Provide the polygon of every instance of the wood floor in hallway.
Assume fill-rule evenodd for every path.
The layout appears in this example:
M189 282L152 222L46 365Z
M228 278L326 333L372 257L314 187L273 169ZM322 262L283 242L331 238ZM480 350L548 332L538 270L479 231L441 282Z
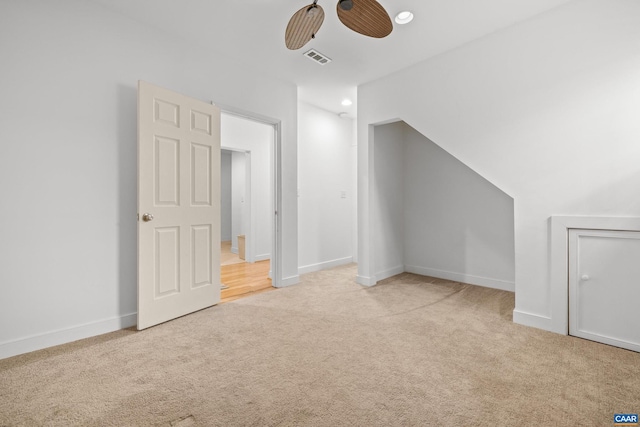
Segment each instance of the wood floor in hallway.
M275 290L269 277L270 264L270 260L261 261L253 263L248 263L238 258L236 254L231 253L231 247L230 242L222 242L222 249L221 281L227 288L221 290L221 303L232 301L236 299L262 292Z

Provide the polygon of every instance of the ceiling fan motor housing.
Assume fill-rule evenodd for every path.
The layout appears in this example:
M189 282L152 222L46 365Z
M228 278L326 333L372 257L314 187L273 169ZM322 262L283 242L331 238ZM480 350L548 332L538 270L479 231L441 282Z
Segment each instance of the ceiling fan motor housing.
M348 11L352 9L353 7L353 1L351 0L340 0L339 3L339 7L343 10Z

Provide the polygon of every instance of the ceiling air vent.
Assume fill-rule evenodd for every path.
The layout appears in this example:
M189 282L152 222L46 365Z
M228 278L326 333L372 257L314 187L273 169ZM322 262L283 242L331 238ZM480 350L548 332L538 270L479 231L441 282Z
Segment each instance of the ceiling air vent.
M315 50L316 49L312 49L304 53L305 56L310 59L320 64L320 65L324 65L332 61L331 59Z

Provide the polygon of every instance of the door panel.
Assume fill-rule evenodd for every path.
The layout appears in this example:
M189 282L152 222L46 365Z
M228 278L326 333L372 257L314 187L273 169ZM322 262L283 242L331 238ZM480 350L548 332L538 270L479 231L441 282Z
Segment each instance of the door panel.
M191 179L191 202L192 206L211 206L212 202L211 174L212 170L212 155L210 146L191 143L191 168L192 172Z
M180 186L180 172L179 151L180 141L177 139L155 136L155 148L153 153L154 159L154 168L155 206L179 206L180 202L179 192Z
M139 126L139 191L138 262L139 268L138 291L138 330L217 304L220 299L220 208L219 204L220 170L220 112L217 107L144 82L139 82L138 122Z
M177 227L163 227L161 228L155 228L155 249L156 253L155 266L155 292L154 297L159 298L178 293L180 292L180 253L179 249L180 235L180 229Z
M570 230L569 237L569 334L576 336L640 352L640 311L637 306L640 296L640 232L585 230Z
M211 252L212 242L212 229L210 225L200 225L192 227L192 251L193 255L192 260L192 280L191 287L195 288L209 285L212 281L211 273L212 271L212 256Z

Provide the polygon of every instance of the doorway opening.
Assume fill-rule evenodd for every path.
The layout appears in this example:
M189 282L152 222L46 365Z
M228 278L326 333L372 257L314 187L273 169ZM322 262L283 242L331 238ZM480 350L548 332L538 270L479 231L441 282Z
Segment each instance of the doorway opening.
M358 189L370 199L360 202L359 215L366 213L371 216L366 225L359 230L363 244L359 244L358 282L367 286L404 272L509 291L515 291L515 250L514 199L433 141L402 120L373 126L369 129L367 185L370 189Z
M221 278L222 285L221 302L225 302L245 296L274 289L277 282L275 273L277 264L277 221L276 177L278 128L274 123L257 120L253 117L224 110L221 116Z

